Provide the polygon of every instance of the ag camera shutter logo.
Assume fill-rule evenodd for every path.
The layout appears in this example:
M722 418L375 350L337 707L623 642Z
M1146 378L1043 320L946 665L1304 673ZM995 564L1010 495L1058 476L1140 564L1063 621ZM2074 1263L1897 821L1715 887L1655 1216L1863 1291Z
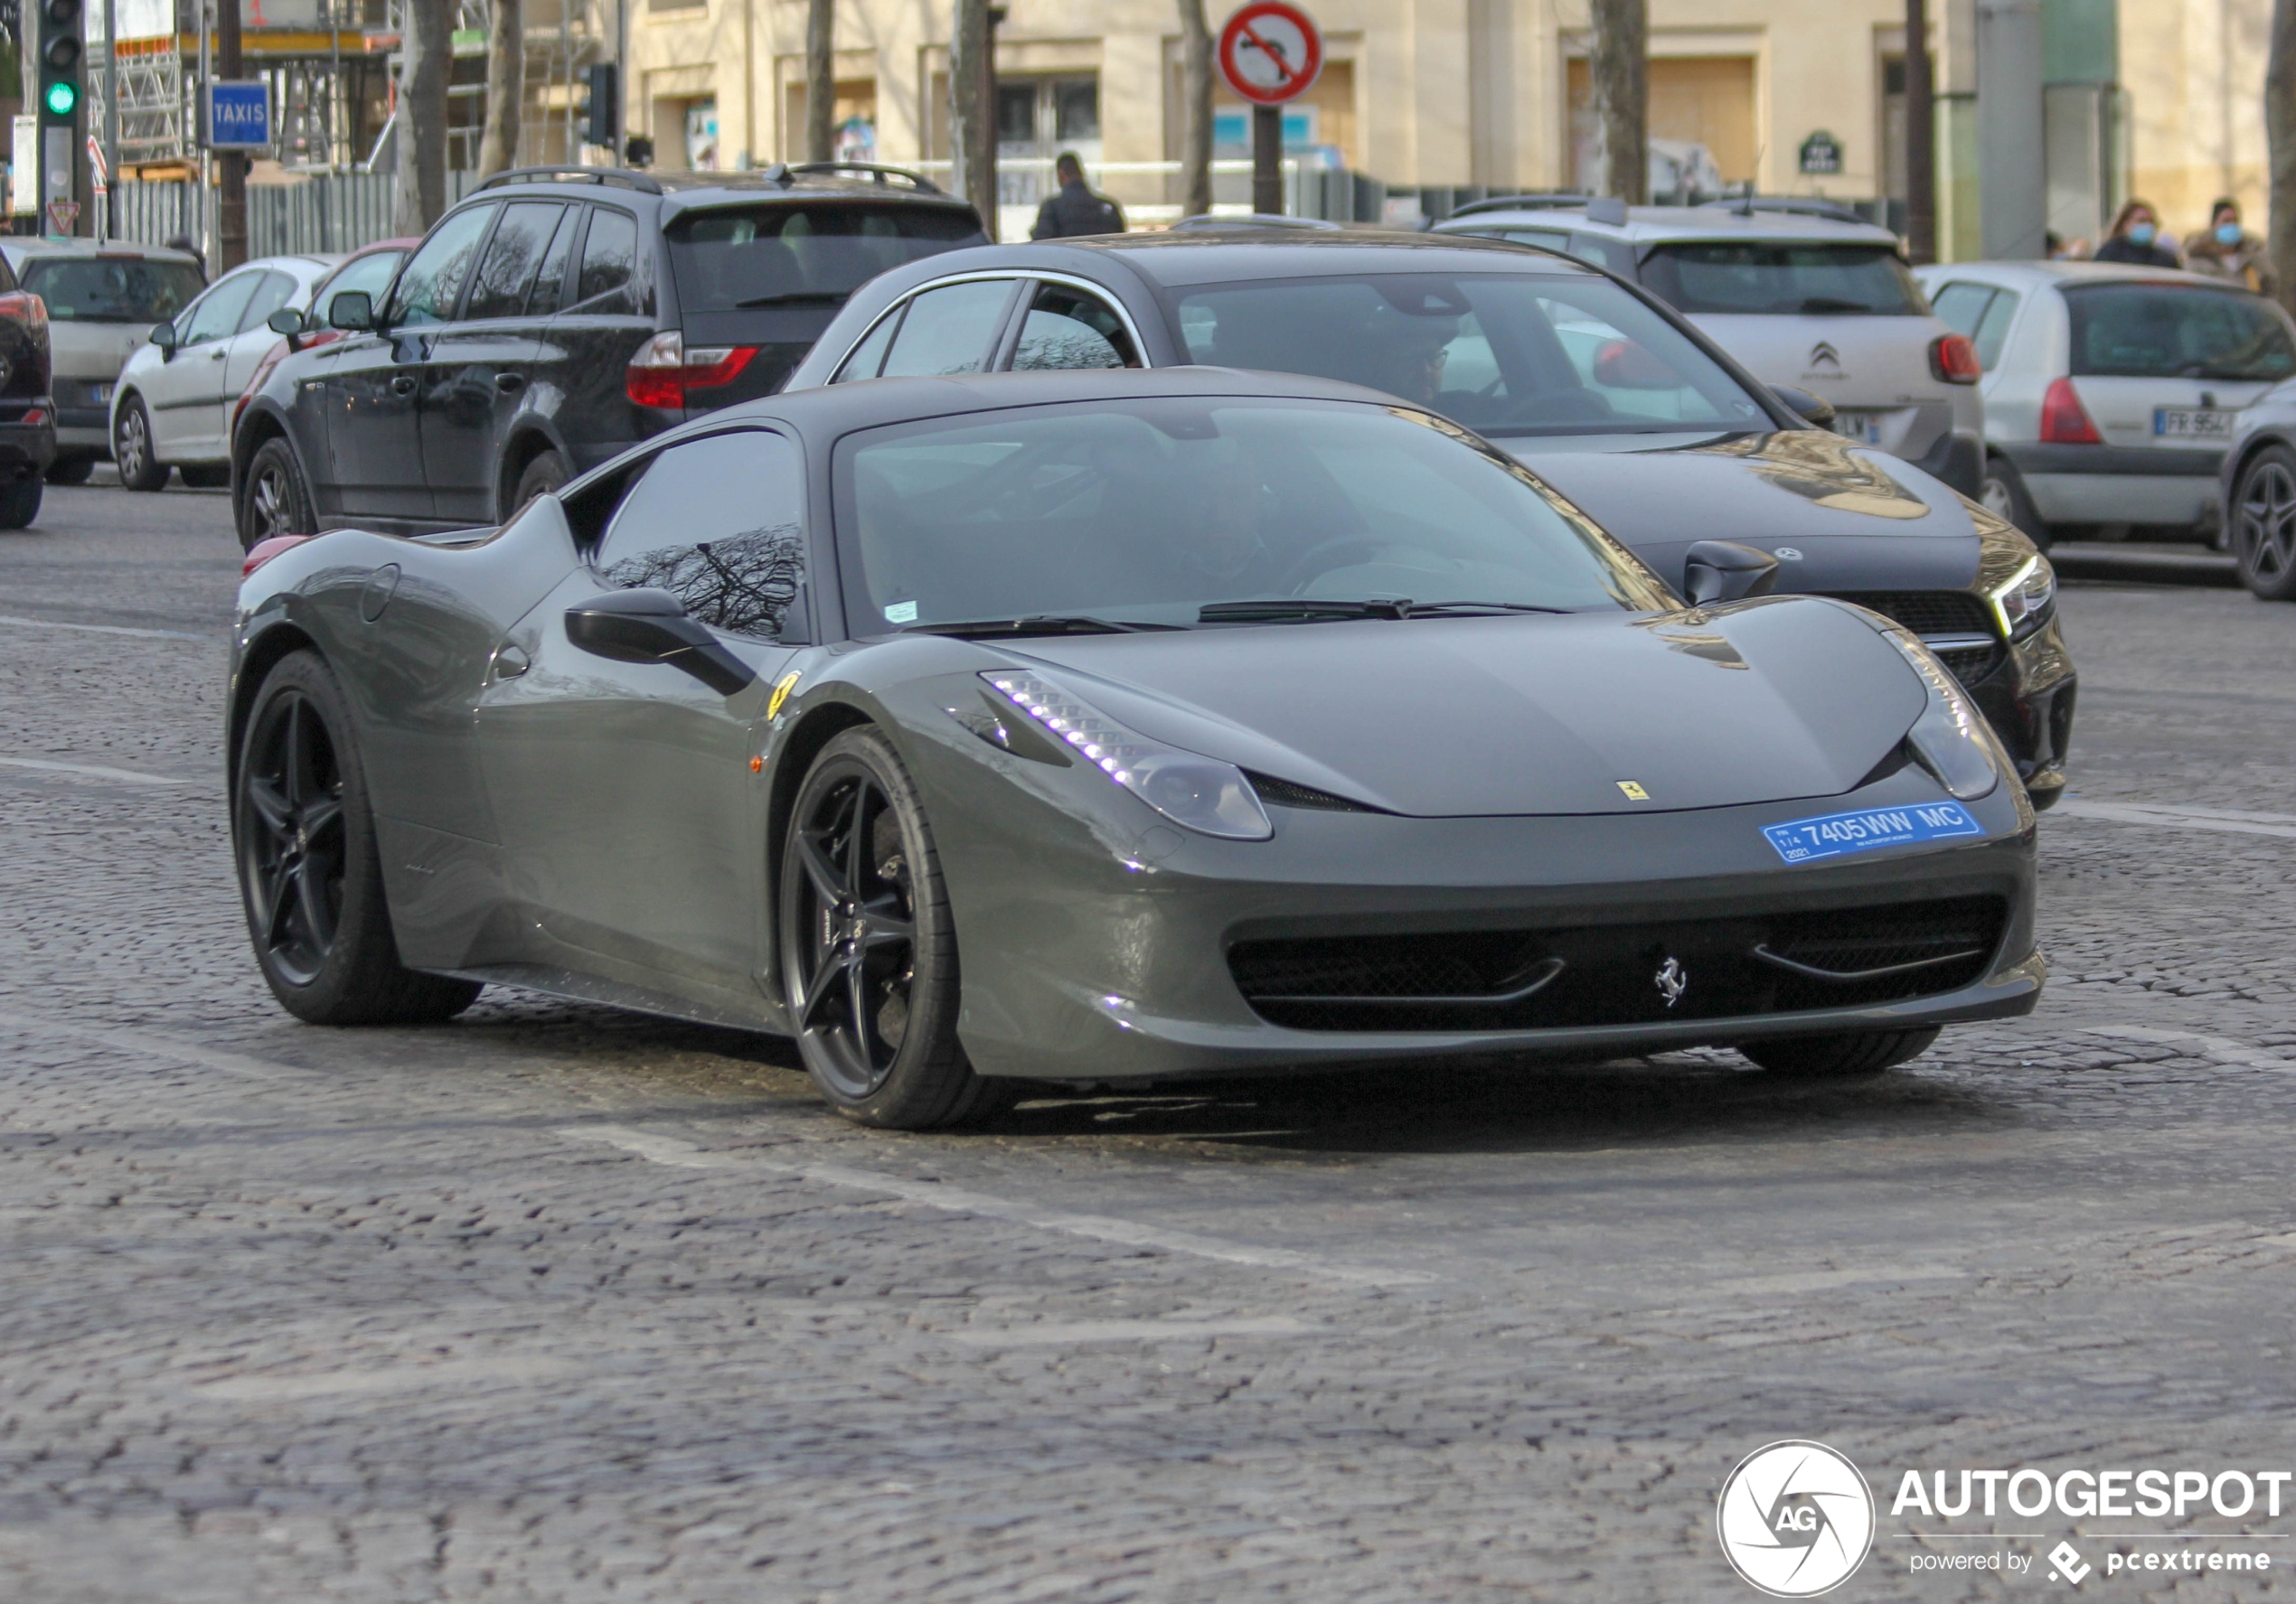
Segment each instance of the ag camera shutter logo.
M1723 1552L1741 1577L1757 1590L1774 1598L1812 1598L1838 1587L1856 1571L1871 1548L1876 1519L1873 1496L1863 1476L1847 1458L1819 1442L1791 1439L1761 1448L1741 1461L1727 1478L1717 1501L1717 1529Z

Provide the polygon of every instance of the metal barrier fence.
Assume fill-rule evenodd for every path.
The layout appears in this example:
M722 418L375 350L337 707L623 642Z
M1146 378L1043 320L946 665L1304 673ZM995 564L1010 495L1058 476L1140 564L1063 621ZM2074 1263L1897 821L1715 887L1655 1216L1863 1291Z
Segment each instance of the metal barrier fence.
M248 190L249 257L311 253L344 253L392 235L393 174L320 174L300 183L249 184ZM125 182L113 187L111 202L118 225L108 234L123 240L156 245L180 234L201 239L203 227L198 186L191 183ZM460 201L477 182L475 174L465 170L447 173L447 204Z

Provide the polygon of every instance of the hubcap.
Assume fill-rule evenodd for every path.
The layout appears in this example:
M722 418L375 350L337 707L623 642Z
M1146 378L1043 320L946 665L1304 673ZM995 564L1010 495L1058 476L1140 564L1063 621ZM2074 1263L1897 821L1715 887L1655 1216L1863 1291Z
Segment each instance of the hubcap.
M259 538L266 539L291 532L287 527L288 501L283 471L275 465L266 469L254 484L249 502Z
M240 784L240 855L257 943L277 972L294 985L307 984L316 977L332 947L341 913L344 869L342 776L329 736L315 705L292 690L267 704L252 739Z
M2278 461L2267 461L2252 471L2243 484L2235 529L2235 550L2243 568L2258 580L2272 583L2296 568L2296 475Z
M1981 502L1986 509L2005 521L2013 521L2013 504L2007 484L1998 478L1989 477L1983 481L1981 491Z
M129 477L138 476L143 472L146 447L145 430L141 412L132 408L123 415L120 425L118 454L124 474Z
M798 822L792 847L803 878L790 889L795 900L792 1004L801 1032L816 1046L825 1076L842 1095L863 1099L884 1084L906 1035L917 961L911 876L897 817L884 791L870 777L852 774L823 790Z

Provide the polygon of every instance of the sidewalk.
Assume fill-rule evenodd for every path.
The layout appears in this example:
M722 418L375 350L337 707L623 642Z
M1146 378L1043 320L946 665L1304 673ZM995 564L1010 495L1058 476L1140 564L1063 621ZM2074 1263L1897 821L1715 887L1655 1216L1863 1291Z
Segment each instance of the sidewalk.
M2192 542L2126 542L2061 541L2049 548L2049 559L2062 578L2238 588L2240 584L2235 558Z

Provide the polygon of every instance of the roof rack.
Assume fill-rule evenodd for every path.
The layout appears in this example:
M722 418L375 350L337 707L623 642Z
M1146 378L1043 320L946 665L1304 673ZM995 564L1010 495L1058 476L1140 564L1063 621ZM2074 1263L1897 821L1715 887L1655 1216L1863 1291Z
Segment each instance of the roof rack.
M1274 229L1326 231L1340 230L1342 226L1338 221L1293 215L1252 213L1248 214L1192 214L1170 224L1170 231L1209 232Z
M1492 211L1510 210L1548 210L1574 209L1586 205L1593 197L1584 194L1563 192L1544 192L1491 198L1469 202L1454 209L1448 215L1453 218Z
M1844 203L1816 197L1759 197L1747 195L1730 199L1704 202L1707 208L1733 211L1743 216L1751 216L1757 212L1812 216L1851 224L1871 225L1872 220L1864 217Z
M492 175L475 186L473 192L512 183L542 182L586 182L656 194L663 193L663 185L646 174L627 169L569 165L553 165L512 169Z
M880 187L897 180L923 193L938 194L945 192L920 174L906 169L874 164L849 162L819 162L797 164L786 166L776 163L785 175L780 182L797 175L818 175L830 176L849 174L870 177ZM769 177L773 170L769 168L765 171Z

